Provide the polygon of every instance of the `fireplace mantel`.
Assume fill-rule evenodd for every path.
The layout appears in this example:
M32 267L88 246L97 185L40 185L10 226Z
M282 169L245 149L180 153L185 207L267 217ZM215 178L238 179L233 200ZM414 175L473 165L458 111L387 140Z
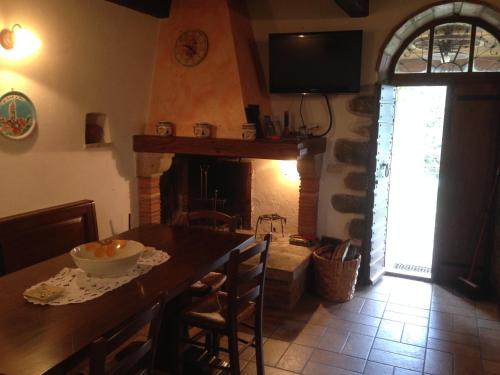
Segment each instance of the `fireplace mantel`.
M228 157L238 157L264 159L285 160L300 160L311 157L318 154L324 153L326 149L326 138L314 138L295 140L274 141L268 140L262 140L248 141L236 139L226 139L216 138L210 139L204 138L182 137L169 137L150 135L136 135L133 140L134 152L157 153L171 153Z

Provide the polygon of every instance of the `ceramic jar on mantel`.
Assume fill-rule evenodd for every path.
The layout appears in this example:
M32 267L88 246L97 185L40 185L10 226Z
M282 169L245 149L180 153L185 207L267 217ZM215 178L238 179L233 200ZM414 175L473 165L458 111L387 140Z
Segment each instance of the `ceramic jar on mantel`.
M252 141L256 139L256 125L253 123L245 123L243 124L242 125L242 136L243 140L245 140Z
M196 123L193 128L193 133L195 137L200 138L210 138L213 134L213 125L212 125L208 123Z
M157 135L164 136L170 136L174 135L174 125L172 122L164 121L159 121L157 125L156 132L157 130Z

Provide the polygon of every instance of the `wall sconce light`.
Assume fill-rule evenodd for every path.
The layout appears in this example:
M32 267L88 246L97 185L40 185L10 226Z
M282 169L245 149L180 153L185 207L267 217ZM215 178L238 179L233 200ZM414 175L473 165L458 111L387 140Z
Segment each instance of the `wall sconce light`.
M18 24L14 24L11 29L5 28L1 31L0 32L0 44L4 49L9 50L13 49L15 45L16 39L16 29L22 27Z
M31 32L18 24L14 24L11 29L5 28L0 31L0 58L5 58L9 60L18 60L29 56L36 52L41 47L41 41Z

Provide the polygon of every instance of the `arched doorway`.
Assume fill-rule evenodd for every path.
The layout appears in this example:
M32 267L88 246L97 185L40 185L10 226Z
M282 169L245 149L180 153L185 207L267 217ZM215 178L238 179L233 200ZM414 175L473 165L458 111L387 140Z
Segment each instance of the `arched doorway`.
M370 281L374 281L389 268L397 269L386 256L391 240L397 249L407 248L411 251L400 257L411 263L409 259L423 249L425 242L435 250L429 261L429 277L438 282L446 283L464 274L471 259L480 223L492 185L499 158L500 98L500 13L483 3L447 2L427 8L409 18L398 27L388 40L379 60L378 71L382 84L376 151L372 167L373 181L373 206L370 225ZM390 172L394 157L401 158L402 152L415 158L415 153L420 153L419 158L430 158L421 162L429 181L435 178L435 187L422 180L415 181L415 169L400 161L398 177ZM427 146L417 145L417 138L408 130L415 131L418 121L424 122L420 128L431 128L431 133L423 134L423 138L432 138ZM398 134L406 133L406 145L396 147ZM392 221L400 225L391 234L391 216L398 212L401 216ZM483 255L492 245L492 235L483 244ZM488 267L483 257L481 272L486 276ZM420 114L428 115L432 108L436 116L420 116L428 120L418 120ZM397 209L391 209L391 200L399 202ZM400 111L406 111L406 121L401 119ZM420 152L426 147L433 149L431 153ZM405 182L398 189L395 179ZM426 197L431 190L435 190L434 197ZM419 272L402 272L418 276ZM413 188L408 188L408 181L413 182ZM430 235L427 228L432 220ZM402 208L407 201L413 204ZM399 239L394 241L394 232Z

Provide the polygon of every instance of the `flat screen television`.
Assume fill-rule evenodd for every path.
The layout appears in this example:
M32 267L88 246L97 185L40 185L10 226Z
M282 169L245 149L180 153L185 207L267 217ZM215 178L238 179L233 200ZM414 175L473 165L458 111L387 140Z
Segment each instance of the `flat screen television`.
M346 93L359 92L360 86L361 57L362 43L362 31L358 30L348 31L269 34L269 62L270 92L275 93Z

